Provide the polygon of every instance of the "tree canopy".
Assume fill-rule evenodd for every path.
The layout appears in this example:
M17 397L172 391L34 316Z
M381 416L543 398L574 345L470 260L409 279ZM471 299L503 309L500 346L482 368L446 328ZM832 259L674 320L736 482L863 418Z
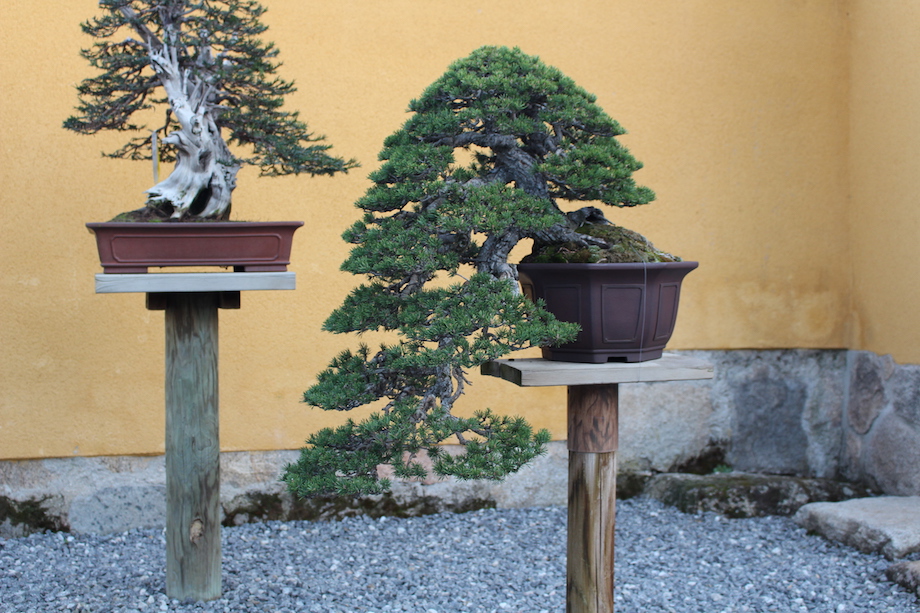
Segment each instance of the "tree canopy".
M339 333L394 331L400 340L372 352L367 346L338 355L303 397L308 404L328 410L348 410L370 404L381 407L366 420L322 430L309 438L298 462L288 467L284 479L296 494L380 492L390 484L378 479L377 465L390 464L398 477L425 474L417 456L424 450L432 457L435 474L465 478L501 478L541 453L550 433L534 431L523 418L500 416L488 408L458 416L454 407L469 382L465 371L521 348L567 342L577 334L577 325L561 322L519 293L515 266L507 260L511 249L525 237L544 242L602 243L601 239L575 232L575 225L601 212L592 207L564 214L556 201L598 201L621 208L648 203L655 194L633 182L632 173L642 167L615 138L625 131L595 103L595 98L562 73L517 49L484 46L456 63L409 105L410 119L384 142L380 168L370 174L373 184L356 204L365 214L342 237L354 246L341 269L366 278L325 321L324 330ZM438 445L454 436L466 448L461 455L446 454Z
M172 176L150 190L148 204L174 217L227 217L237 171L242 163L256 166L267 176L306 173L312 175L332 174L353 168L357 163L330 155L323 137L312 134L297 112L283 110L284 97L296 91L292 82L278 78L277 47L258 38L267 28L260 20L266 9L253 0L100 0L101 15L82 24L83 31L99 41L81 54L99 74L83 81L77 88L79 96L78 114L66 119L63 127L86 135L106 130L138 133L121 148L105 155L115 158L151 159L151 131L141 121L155 116L156 109L162 109L161 123L153 128L160 140L160 160L178 162Z

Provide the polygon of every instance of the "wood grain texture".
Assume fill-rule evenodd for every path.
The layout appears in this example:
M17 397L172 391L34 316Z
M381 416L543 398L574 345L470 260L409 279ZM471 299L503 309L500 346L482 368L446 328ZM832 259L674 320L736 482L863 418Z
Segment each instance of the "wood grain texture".
M713 364L694 357L666 353L659 359L644 362L593 364L551 361L540 358L504 359L487 362L480 367L481 374L501 378L522 387L593 385L604 384L690 380L712 379L714 375Z
M167 551L166 588L168 597L177 599L210 600L221 596L221 563L219 501L218 303L218 295L213 293L169 294L166 312L166 421Z
M568 387L567 415L568 419L568 450L575 451L597 453L616 451L618 447L618 385L588 385Z
M567 570L566 613L612 613L614 609L614 562L617 452L601 453L587 453L570 451L569 456L569 487L567 541Z

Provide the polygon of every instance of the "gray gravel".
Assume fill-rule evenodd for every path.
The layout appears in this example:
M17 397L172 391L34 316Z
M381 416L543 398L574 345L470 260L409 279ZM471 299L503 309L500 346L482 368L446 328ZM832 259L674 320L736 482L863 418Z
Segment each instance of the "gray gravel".
M565 608L565 508L537 508L438 515L406 519L355 518L331 523L302 522L253 524L223 530L223 598L207 603L181 603L164 596L165 541L162 530L135 530L121 534L93 537L54 533L0 541L0 612L69 612L77 613L183 611L246 613L251 612L404 612L421 613L494 612L561 613ZM785 517L728 520L712 514L687 515L647 499L618 503L616 613L825 612L918 613L920 598L886 581L883 574L889 563L879 556L866 555L807 534Z

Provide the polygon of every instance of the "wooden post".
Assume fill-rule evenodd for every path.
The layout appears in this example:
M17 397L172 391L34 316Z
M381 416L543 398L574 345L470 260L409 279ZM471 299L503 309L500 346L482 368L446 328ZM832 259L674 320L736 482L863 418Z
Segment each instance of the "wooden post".
M567 613L612 613L614 609L614 562L618 420L618 384L661 381L687 381L713 378L713 366L707 362L690 357L665 354L662 358L648 362L595 364L556 362L532 358L496 360L481 365L482 374L501 378L522 387L538 387L566 385L568 389L567 414L568 418L569 480L567 562Z
M277 272L96 274L96 293L145 293L148 310L165 310L166 468L167 501L166 536L166 592L169 597L181 600L212 600L221 596L221 567L219 477L218 309L240 309L240 290L295 290L295 272Z
M219 293L173 293L166 296L165 334L166 338L166 484L167 488L166 569L166 589L168 597L183 600L211 600L221 596L221 563L219 489L218 316Z
M568 386L568 439L569 459L567 549L567 613L612 613L614 609L614 562L618 420L618 384Z

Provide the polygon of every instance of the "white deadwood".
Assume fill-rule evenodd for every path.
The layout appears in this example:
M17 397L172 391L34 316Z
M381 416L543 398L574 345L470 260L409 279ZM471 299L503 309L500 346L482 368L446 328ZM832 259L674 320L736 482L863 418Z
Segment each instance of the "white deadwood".
M148 190L148 205L168 204L172 206L172 218L179 219L189 216L223 218L228 216L231 203L231 194L236 184L236 177L241 165L226 145L215 122L215 114L220 112L217 93L207 78L213 60L209 49L204 46L197 61L197 71L180 67L179 53L180 27L167 10L162 13L163 25L162 38L158 37L148 28L132 17L133 13L128 7L121 9L124 15L135 23L135 29L142 38L147 48L151 65L166 93L172 111L181 127L161 139L161 144L174 145L176 149L176 166L168 177Z

